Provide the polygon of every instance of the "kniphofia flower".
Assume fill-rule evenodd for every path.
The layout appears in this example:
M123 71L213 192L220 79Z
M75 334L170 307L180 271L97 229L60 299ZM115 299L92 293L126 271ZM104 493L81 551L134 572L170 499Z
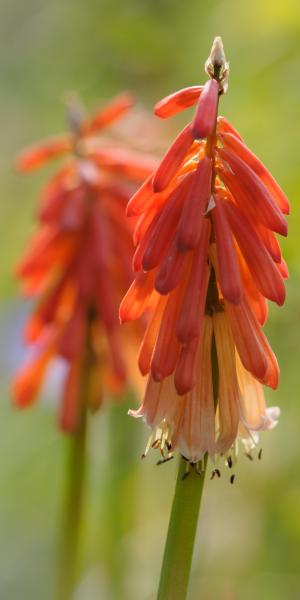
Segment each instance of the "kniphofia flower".
M122 321L135 320L147 312L148 324L140 347L138 362L142 374L148 377L144 400L139 410L130 412L134 417L142 417L153 430L148 446L158 447L167 460L176 447L191 464L200 461L207 452L212 458L221 453L231 457L239 437L244 441L248 452L256 445L258 431L272 428L277 423L279 412L278 407L266 408L262 384L275 389L278 385L279 371L277 361L263 330L267 315L267 299L280 305L284 304L287 270L276 235L287 235L286 215L289 211L288 199L268 170L247 146L241 136L226 118L217 114L220 96L227 90L228 68L220 38L216 38L206 68L209 79L203 86L193 86L174 93L157 103L154 110L159 117L166 118L196 104L194 117L179 134L154 172L128 203L127 214L140 216L134 234L136 248L133 264L136 276L121 305L120 316ZM214 389L213 372L218 371L218 389Z
M92 411L100 406L104 391L118 392L126 380L130 353L134 340L125 346L126 338L120 332L118 320L118 307L120 299L132 280L132 228L125 216L126 203L139 184L152 172L156 162L150 157L140 157L134 152L111 143L101 144L94 134L119 118L133 106L133 97L125 92L111 101L90 119L85 119L73 102L69 108L70 133L46 141L25 151L18 159L17 168L26 172L38 168L50 160L66 154L70 155L43 191L38 216L38 228L18 268L18 275L24 283L25 293L35 299L35 307L26 325L25 339L31 348L30 357L15 376L12 389L16 404L22 408L34 402L44 381L45 373L52 359L60 357L65 360L66 374L60 411L60 424L66 430L75 430L79 422L81 376L88 342L90 369L88 397Z

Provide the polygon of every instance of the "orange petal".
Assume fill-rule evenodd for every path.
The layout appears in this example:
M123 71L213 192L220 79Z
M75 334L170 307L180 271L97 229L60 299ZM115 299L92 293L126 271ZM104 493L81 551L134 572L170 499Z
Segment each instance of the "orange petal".
M235 237L243 255L261 293L267 298L276 302L277 304L282 305L285 299L285 288L283 280L278 270L254 229L252 228L250 223L234 205L226 201L224 205Z
M100 148L89 153L89 157L99 165L103 169L115 175L136 181L142 181L153 173L157 166L157 159L150 157L141 157L140 153L118 148L117 147L104 149Z
M193 86L181 89L165 97L154 105L154 112L158 117L163 118L167 118L172 116L182 111L196 103L202 91L203 86Z
M229 180L228 187L239 204L246 199L247 209L256 218L261 221L263 225L285 236L287 235L287 224L283 216L268 189L254 171L242 160L230 150L222 148L218 148L218 154L229 166L233 171L235 175L235 183L232 179L232 175L228 177L228 172L224 180L225 186ZM234 189L241 190L243 197L239 198ZM238 181L238 189L236 184Z
M240 393L238 385L236 369L235 347L231 330L226 314L223 312L218 312L213 315L213 323L216 346L218 365L219 382L218 389L218 414L220 430L216 446L217 453L225 453L231 448L235 441L237 436L239 420L239 415Z
M128 92L124 92L117 96L105 104L84 126L83 131L85 135L88 135L111 124L113 122L123 116L124 113L128 112L130 108L134 105L135 101L133 96Z
M242 138L238 131L234 128L232 124L223 116L218 116L217 121L217 133L229 133L233 135L238 139L242 141Z
M262 339L260 326L256 318L250 309L245 299L237 306L225 301L226 311L229 317L235 344L241 360L245 368L249 371L258 379L263 378L266 374L268 367L268 362L266 352L261 340Z
M178 446L181 453L186 459L195 462L202 459L207 451L213 457L215 453L215 415L212 380L211 357L212 336L213 332L212 319L205 315L203 326L203 331L199 348L199 352L197 360L197 374L196 383L192 391L184 399L184 408L178 436Z
M219 271L218 275L220 279L220 284L223 295L226 299L235 304L240 302L243 292L240 271L235 248L225 209L222 203L216 194L214 198L216 206L211 212L213 221L217 252Z
M225 133L220 136L225 148L230 148L257 174L268 189L270 193L281 210L285 214L289 214L290 210L289 202L285 194L271 174L261 161L258 158L244 143L231 133Z
M156 274L154 270L146 273L142 272L138 273L122 301L119 314L121 323L123 323L129 320L133 320L137 319L147 310L153 294L158 294L154 290L154 279Z
M289 276L289 272L288 267L284 259L282 257L280 263L277 264L277 267L283 279L287 279Z
M182 291L179 287L177 289L170 293L164 311L159 332L151 361L151 372L153 377L156 381L160 381L172 373L175 368L179 352L179 343L175 335L175 328Z
M194 118L192 124L192 133L195 138L206 138L212 134L215 126L218 102L219 86L218 82L214 79L210 79L204 86L198 102Z
M142 261L143 269L147 271L157 266L162 259L165 251L174 235L181 213L186 194L190 187L192 179L192 175L187 175L180 183L176 189L172 193L165 205L162 209L158 218L149 237Z
M262 325L265 323L268 315L268 307L267 302L263 295L259 291L253 278L250 272L246 262L244 258L239 251L239 262L242 276L244 292L246 296L249 305L251 309L254 313L259 323Z
M50 160L60 156L72 150L71 139L67 135L46 140L40 144L27 149L17 158L16 165L18 170L27 172L33 170L42 166Z
M236 360L238 381L241 392L240 399L240 405L241 419L243 424L247 429L254 430L259 430L263 424L266 408L262 385L243 367L238 355L236 355Z
M127 206L126 212L127 216L134 216L142 214L151 204L154 198L153 187L153 175L151 174L142 185L135 193L131 198Z
M175 238L170 244L158 270L155 282L155 289L161 294L167 294L177 286L183 274L187 259L187 253L179 250L177 238Z
M175 371L174 378L175 387L178 395L184 395L190 391L193 387L195 383L196 379L196 363L197 355L199 344L199 337L194 337L193 339L181 348Z
M59 354L68 360L78 357L81 353L85 337L86 325L84 306L78 304L72 316L65 326L60 341L58 350Z
M13 399L16 405L21 408L26 407L33 403L36 399L44 380L46 370L53 355L53 343L44 347L38 356L26 364L18 371L13 380L11 391Z
M188 124L179 134L163 158L154 176L153 183L153 190L156 192L160 192L168 186L183 162L193 142L193 137L190 124Z
M198 246L194 252L192 266L179 315L176 327L176 334L181 343L188 343L194 337L198 337L200 334L206 300L207 289L210 271L207 263L208 251L208 246L210 234L210 223L208 219L204 219L204 223L202 235Z
M150 369L151 358L154 348L159 331L163 314L167 300L167 297L159 297L153 313L148 323L141 345L139 350L138 359L138 364L140 370L143 376L148 373Z
M210 198L211 188L212 162L210 158L204 157L198 164L197 168L190 178L191 182L189 190L187 191L181 217L178 228L178 241L180 248L184 249L189 248L195 248L198 243L202 233L205 212Z

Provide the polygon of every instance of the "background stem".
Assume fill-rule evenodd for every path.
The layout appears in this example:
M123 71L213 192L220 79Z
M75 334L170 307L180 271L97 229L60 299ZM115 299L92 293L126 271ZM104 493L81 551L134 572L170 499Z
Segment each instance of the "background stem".
M87 418L86 409L82 413L80 426L77 432L71 436L69 440L66 490L61 541L61 548L59 568L58 595L58 600L68 600L72 598L72 594L76 580L77 569L78 565L78 552L83 498L85 474L86 434L87 428Z

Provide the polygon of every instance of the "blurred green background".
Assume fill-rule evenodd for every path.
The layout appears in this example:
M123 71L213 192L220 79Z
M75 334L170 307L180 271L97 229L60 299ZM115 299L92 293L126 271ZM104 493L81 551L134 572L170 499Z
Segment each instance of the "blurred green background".
M9 377L20 359L21 327L27 309L18 297L18 288L11 273L33 227L33 217L40 187L47 177L47 171L23 178L13 172L13 159L19 149L44 136L61 130L65 126L61 98L66 91L77 90L89 107L123 89L133 89L142 104L150 108L157 99L178 88L203 81L203 65L215 35L222 35L231 69L229 91L222 101L221 110L236 126L252 149L263 159L291 198L290 236L282 243L290 269L287 304L281 309L271 307L267 333L281 365L281 383L277 392L267 392L268 403L282 406L279 428L263 436L263 461L252 463L241 457L235 486L229 486L228 477L207 482L195 554L189 600L265 600L300 599L300 413L299 402L300 364L299 341L300 314L299 219L300 159L300 4L298 0L253 0L247 3L231 0L121 0L0 0L0 143L1 147L0 184L1 257L0 262L1 387L0 428L0 598L12 600L53 600L57 554L61 523L60 506L63 498L67 443L57 431L52 403L43 402L27 413L17 413L11 408L7 390ZM89 448L88 501L82 534L82 561L76 600L151 600L155 594L175 476L175 461L157 469L154 454L141 463L140 458L148 433L141 424L125 416L132 399L125 405L107 410L93 418ZM160 126L163 148L186 120L186 113Z

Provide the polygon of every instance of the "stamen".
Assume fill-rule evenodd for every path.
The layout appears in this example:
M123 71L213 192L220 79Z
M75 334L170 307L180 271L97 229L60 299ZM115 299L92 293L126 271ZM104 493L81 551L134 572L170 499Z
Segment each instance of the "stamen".
M167 457L166 457L158 461L157 461L156 465L159 466L166 463L167 462L173 459L174 457L174 455L172 455Z
M182 476L182 481L183 481L190 475L191 469L191 464L188 460L186 464L185 472Z
M219 469L217 468L212 471L210 479L212 480L217 474L218 479L219 478L221 477L221 473Z

